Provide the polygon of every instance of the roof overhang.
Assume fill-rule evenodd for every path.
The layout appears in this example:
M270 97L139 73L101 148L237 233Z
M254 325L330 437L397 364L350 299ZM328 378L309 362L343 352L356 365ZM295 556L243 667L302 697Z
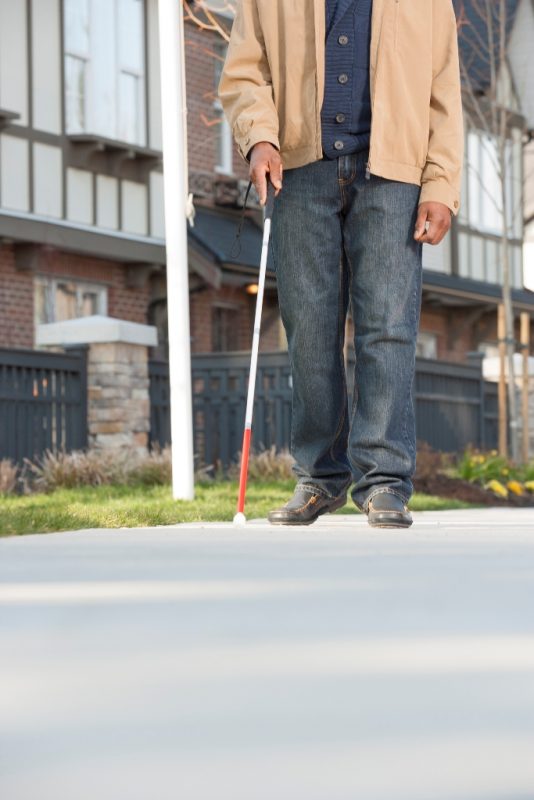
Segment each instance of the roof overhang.
M0 213L0 238L16 242L47 245L63 251L69 251L88 256L122 262L166 264L164 240L110 231L102 231L95 228L61 220L57 220L19 212L11 212L3 209Z

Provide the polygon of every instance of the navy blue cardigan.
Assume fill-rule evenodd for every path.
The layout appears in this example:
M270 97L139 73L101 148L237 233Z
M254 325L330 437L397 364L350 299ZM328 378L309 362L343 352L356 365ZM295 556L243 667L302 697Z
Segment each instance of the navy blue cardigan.
M370 138L371 112L369 78L369 60L372 0L326 0L325 83L324 101L321 112L322 144L324 155L330 158L358 152L368 147Z

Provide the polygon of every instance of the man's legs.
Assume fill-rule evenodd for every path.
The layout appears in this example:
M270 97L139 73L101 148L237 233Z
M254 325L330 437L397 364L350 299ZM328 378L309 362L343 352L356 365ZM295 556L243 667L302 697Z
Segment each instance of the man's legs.
M342 254L341 194L339 185L337 161L320 160L306 166L284 171L284 187L276 201L273 215L271 244L276 273L280 311L287 337L293 381L291 452L296 461L295 472L299 479L298 484L329 499L343 495L351 484L351 469L346 454L349 423L343 352L344 332L348 298L348 275Z
M350 299L355 332L355 391L348 447L348 455L355 483L351 494L356 505L367 513L369 499L378 491L392 492L407 503L413 491L412 477L415 470L416 447L415 418L412 391L415 367L416 338L419 325L422 277L422 245L413 239L420 189L418 185L386 179L375 175L365 180L366 152L348 158L345 168L343 240L350 271Z

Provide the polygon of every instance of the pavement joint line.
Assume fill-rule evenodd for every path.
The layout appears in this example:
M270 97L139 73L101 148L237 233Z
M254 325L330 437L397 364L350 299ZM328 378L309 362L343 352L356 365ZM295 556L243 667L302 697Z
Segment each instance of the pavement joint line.
M249 677L300 676L337 677L363 675L415 675L521 673L534 670L534 635L518 634L439 635L373 636L358 639L318 637L293 641L277 638L257 642L192 645L180 650L160 650L156 653L138 653L135 673L130 680L137 681L137 676L141 671L145 680L158 681L158 675L169 674L181 680L237 679ZM88 666L94 678L127 681L122 662L114 664L92 660ZM33 669L32 665L22 665L12 677L8 663L1 671L13 682L20 683L20 692L27 683L25 672ZM48 677L43 670L35 679L34 692L40 692L39 683L47 685ZM70 665L62 667L54 666L64 673L70 674ZM76 675L69 679L76 683Z
M50 604L99 603L111 601L126 602L155 601L182 601L235 599L344 590L368 590L373 587L384 588L379 581L356 578L349 581L337 581L334 587L331 581L318 579L239 580L233 579L218 581L181 580L145 581L85 581L77 583L72 582L50 581L33 583L13 582L0 584L0 605L25 605L43 603Z

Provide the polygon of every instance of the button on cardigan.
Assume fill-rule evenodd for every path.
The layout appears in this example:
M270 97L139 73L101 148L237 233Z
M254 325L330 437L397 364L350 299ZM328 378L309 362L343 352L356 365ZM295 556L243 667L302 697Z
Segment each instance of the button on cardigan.
M370 140L371 112L369 74L369 60L372 0L326 0L325 79L324 99L321 112L322 148L325 156L331 158L358 152L367 148Z

